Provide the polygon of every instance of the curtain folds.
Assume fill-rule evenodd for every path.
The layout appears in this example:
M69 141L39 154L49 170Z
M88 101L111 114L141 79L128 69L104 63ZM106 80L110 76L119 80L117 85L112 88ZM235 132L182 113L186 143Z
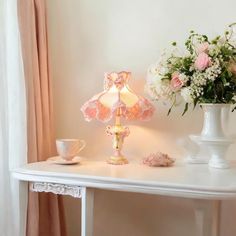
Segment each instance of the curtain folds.
M53 125L53 117L51 93L51 85L49 69L47 31L46 11L45 0L18 0L18 15L20 28L22 49L23 58L27 100L28 136L28 162L44 161L49 157L55 155L55 143ZM33 193L29 192L28 199L27 235L28 236L66 236L63 210L62 199L56 195L43 193Z

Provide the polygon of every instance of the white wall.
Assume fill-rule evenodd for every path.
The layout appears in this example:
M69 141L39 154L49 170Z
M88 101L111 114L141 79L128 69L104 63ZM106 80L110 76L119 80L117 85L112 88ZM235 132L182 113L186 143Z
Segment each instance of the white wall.
M183 42L190 30L194 29L202 33L213 35L223 32L226 25L236 20L236 4L235 0L216 1L204 0L193 1L187 0L169 1L165 0L85 0L49 0L48 6L49 40L53 82L55 117L57 137L77 137L85 139L88 144L82 154L88 158L104 159L111 151L111 139L104 134L105 125L95 121L91 123L85 122L80 111L81 105L94 94L103 90L103 72L126 70L131 71L133 75L132 87L139 93L143 93L144 80L148 65L156 61L160 55L162 49L166 48L173 41ZM194 225L193 204L191 200L124 193L118 193L102 191L96 191L95 202L95 236L138 236L151 235L170 236L174 235L183 236L194 236ZM183 152L176 144L176 139L182 136L200 131L201 127L202 113L198 109L181 117L181 111L182 107L174 111L171 116L166 117L167 108L160 104L156 104L157 109L155 117L148 123L135 122L130 125L131 135L126 139L124 151L130 160L139 160L148 153L159 150L167 152L174 157L180 156ZM236 226L233 222L236 214L236 202L224 203L222 216L226 216L222 223L222 236L231 236L236 235ZM69 236L79 235L79 203L74 200L66 199L69 231ZM230 122L230 130L236 133L236 128L234 124L235 113ZM235 150L235 145L230 151L232 155ZM148 140L143 146L143 140Z

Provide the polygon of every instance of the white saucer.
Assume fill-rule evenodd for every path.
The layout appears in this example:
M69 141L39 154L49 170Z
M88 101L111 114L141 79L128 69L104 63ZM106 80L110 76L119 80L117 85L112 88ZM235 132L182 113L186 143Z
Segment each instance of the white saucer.
M55 157L51 157L46 160L48 161L55 164L66 165L72 165L77 164L80 162L81 158L78 156L74 157L73 159L68 161L66 160L65 160L59 156L53 156Z

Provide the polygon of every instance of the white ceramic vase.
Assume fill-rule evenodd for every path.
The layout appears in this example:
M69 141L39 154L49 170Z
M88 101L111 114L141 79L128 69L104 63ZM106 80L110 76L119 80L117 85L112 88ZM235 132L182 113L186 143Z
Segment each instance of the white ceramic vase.
M203 128L200 136L198 136L198 141L206 146L210 154L209 166L215 168L228 168L229 166L228 162L225 158L229 145L235 141L233 139L225 135L223 127L227 125L223 123L229 121L223 120L224 110L229 113L230 109L230 104L201 104L204 114Z
M203 164L208 163L209 166L213 168L221 168L219 169L229 168L229 164L225 157L229 146L234 143L235 139L226 135L225 133L225 129L227 126L229 116L231 108L231 104L200 104L204 113L203 126L202 130L200 135L191 135L189 136L192 141L198 145L198 150L190 154L186 160L188 163L195 164Z
M228 104L201 104L204 114L203 128L202 129L201 136L203 137L212 139L217 138L224 138L225 136L223 128L223 123L222 119L223 115L223 109L226 108L230 108L230 105Z

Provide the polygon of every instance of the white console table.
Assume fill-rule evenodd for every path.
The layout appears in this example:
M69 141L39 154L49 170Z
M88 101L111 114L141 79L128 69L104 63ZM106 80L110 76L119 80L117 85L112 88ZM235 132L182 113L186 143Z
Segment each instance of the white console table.
M108 165L104 162L92 161L83 161L78 165L57 165L47 162L41 162L29 164L13 171L14 177L19 180L29 182L31 191L40 192L51 192L55 194L68 195L82 199L82 236L93 236L93 209L94 189L101 189L162 195L167 196L190 198L195 199L195 213L197 236L219 236L219 230L220 201L227 199L236 199L236 162L232 162L232 168L225 170L209 169L207 165L187 165L179 161L175 166L166 168L152 168L139 164L131 163L127 165L119 166ZM209 222L209 214L202 203L204 199L211 200L211 213Z

